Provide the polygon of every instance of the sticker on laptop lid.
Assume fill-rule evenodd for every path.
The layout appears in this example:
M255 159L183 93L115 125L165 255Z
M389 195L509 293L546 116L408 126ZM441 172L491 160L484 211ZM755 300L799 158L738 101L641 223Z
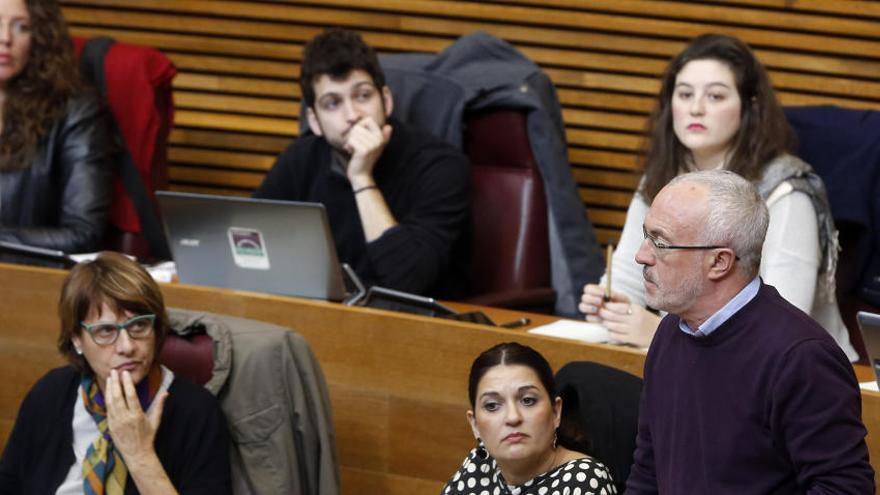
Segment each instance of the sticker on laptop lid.
M252 269L268 270L270 266L269 258L264 238L260 231L252 228L230 227L228 230L228 236L235 264L241 268Z

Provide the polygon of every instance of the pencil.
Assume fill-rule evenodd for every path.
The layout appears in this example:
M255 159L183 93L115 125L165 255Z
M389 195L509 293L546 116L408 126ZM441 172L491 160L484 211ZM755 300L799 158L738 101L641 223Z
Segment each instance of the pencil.
M606 281L604 299L606 301L611 301L612 273L612 264L613 250L613 246L610 242L607 246L606 253Z

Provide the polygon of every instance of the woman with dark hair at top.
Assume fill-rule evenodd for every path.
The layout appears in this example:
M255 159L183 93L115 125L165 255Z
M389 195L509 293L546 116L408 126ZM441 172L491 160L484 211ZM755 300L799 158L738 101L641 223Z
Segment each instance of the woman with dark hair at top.
M54 0L0 0L0 240L72 252L90 252L100 248L111 200L111 179L115 146L110 141L110 114L94 95L83 90L70 38L58 3Z
M467 418L479 445L468 454L459 470L448 481L441 494L460 494L569 495L576 493L616 493L610 472L602 463L586 455L588 441L584 433L579 431L575 425L561 424L563 403L555 393L552 370L546 360L535 349L516 343L503 343L489 349L476 358L470 370L468 390L471 410L467 411Z
M96 260L73 267L62 287L59 308L61 327L57 348L70 365L50 371L34 385L22 404L0 462L0 493L5 494L175 494L231 494L229 443L225 420L216 399L205 389L180 378L156 361L170 327L159 286L140 265L117 253L102 253Z
M737 173L755 184L768 206L770 221L760 263L760 274L764 282L777 288L783 297L813 318L829 332L851 360L858 359L837 306L834 282L838 248L837 238L824 186L810 166L791 154L796 142L764 68L746 44L734 37L716 34L706 34L693 39L683 51L673 58L664 73L656 106L649 120L644 159L644 176L630 205L618 248L613 257L611 301L603 300L605 277L599 284L586 285L579 308L592 321L604 323L613 340L642 347L649 346L661 317L646 308L642 269L634 260L636 251L646 239L642 228L648 207L661 188L678 175L695 170L726 169ZM682 249L658 238L657 245L669 257Z

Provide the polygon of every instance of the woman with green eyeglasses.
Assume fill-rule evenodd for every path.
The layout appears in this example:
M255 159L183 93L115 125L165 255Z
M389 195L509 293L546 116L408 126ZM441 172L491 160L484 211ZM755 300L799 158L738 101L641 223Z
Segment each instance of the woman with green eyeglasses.
M74 266L64 283L59 304L61 328L57 346L70 365L50 371L35 385L24 400L0 462L0 494L52 493L119 494L231 493L228 437L225 421L215 398L206 390L182 379L156 362L169 326L161 292L152 277L138 264L117 253L103 253L94 261Z

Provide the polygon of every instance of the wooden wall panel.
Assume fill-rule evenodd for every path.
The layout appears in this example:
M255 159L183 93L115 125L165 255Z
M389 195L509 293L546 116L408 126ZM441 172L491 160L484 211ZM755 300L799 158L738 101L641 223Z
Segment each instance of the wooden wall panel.
M169 54L181 71L175 82L177 116L170 144L172 189L246 195L258 184L276 156L298 133L299 94L297 83L303 43L327 26L340 25L355 29L382 52L438 52L459 36L481 28L505 39L542 66L557 86L563 110L573 174L601 242L616 241L638 176L638 153L643 128L659 85L658 77L667 62L692 36L709 31L731 33L749 42L768 68L784 105L834 104L847 107L880 109L880 2L815 0L713 0L695 1L637 0L505 0L493 1L403 0L222 1L212 0L61 0L74 34L89 36L108 34L121 40L154 46Z

